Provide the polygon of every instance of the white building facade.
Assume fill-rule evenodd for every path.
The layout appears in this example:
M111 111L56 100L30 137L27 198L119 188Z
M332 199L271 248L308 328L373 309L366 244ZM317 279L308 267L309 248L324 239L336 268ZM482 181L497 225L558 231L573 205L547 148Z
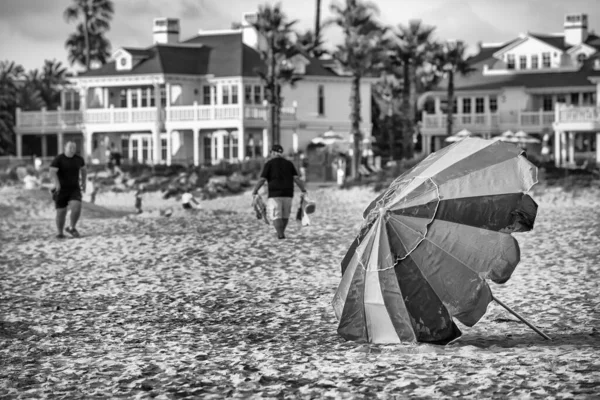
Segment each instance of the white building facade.
M471 64L475 71L468 75L455 77L455 101L453 105L453 134L463 129L487 138L499 135L508 130L515 132L522 130L541 139L549 137L554 145L553 157L557 166L567 166L590 161L600 164L600 134L599 104L600 98L600 37L588 30L587 14L574 14L565 16L563 32L554 34L523 34L511 41L499 44L481 44L479 53L471 58ZM446 136L447 82L442 82L437 89L422 96L419 104L424 108L421 132L424 153L428 153L443 147Z
M60 152L67 140L75 140L82 155L93 162L105 162L107 150L120 152L124 159L142 163L177 163L201 165L225 161L235 162L249 157L266 156L271 143L267 133L267 109L264 90L256 70L265 68L257 50L262 40L247 22L253 16L245 13L242 30L200 31L195 37L179 41L179 20L161 18L154 20L153 45L144 49L120 48L113 55L113 61L101 67L71 78L72 87L63 91L61 109L54 111L17 111L17 156L24 156L23 139L41 139L41 156L52 156ZM331 129L342 134L349 134L351 78L337 74L330 62L299 55L291 60L301 79L294 87L285 86L282 90L284 101L281 121L281 143L288 154L304 149L312 139ZM364 79L361 86L363 133L368 138L371 133L371 114L370 103L372 79Z

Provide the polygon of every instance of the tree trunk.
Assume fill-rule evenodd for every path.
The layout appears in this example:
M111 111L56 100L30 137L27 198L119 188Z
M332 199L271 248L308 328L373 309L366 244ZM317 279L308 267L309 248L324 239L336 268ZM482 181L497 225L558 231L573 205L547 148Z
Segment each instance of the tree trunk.
M315 25L315 33L314 46L316 47L318 43L320 34L320 29L321 9L321 0L316 0L316 4Z
M268 55L269 55L268 64L268 93L269 111L268 132L268 136L271 140L271 145L278 143L277 139L276 124L276 109L275 111L276 103L276 82L275 78L276 68L276 62L274 52L274 37L272 33L270 33Z
M396 160L395 137L395 132L393 124L393 114L391 111L391 103L388 106L388 112L385 118L386 124L386 128L388 132L388 136L390 152L390 161Z
M86 72L90 70L90 69L91 59L90 61L91 56L90 54L91 52L89 26L89 19L88 10L84 10L84 33L85 55L85 70Z
M447 124L446 136L448 137L452 135L453 129L453 121L454 99L454 71L450 70L448 73L448 80L447 95L448 99L447 104Z
M410 104L411 100L411 61L409 57L405 57L403 64L403 107L402 142L402 158L412 158L412 136L413 132L412 125L411 108Z
M281 96L281 85L277 84L275 92L275 106L274 110L275 112L275 116L274 121L276 142L273 143L281 144L281 114L282 104L283 100Z
M353 137L353 152L354 154L352 168L352 177L359 180L360 176L358 172L361 161L361 155L360 150L361 146L362 134L360 130L361 114L360 82L362 76L358 75L354 75L352 80L351 95L352 110L351 115L351 129Z

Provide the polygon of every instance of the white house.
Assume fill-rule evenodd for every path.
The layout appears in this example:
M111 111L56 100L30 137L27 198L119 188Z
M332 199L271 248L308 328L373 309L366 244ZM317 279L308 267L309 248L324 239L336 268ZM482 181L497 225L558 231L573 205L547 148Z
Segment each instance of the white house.
M185 40L179 39L179 19L155 18L153 30L154 43L146 48L120 48L114 53L112 62L71 78L72 88L63 92L62 108L57 111L17 112L17 155L23 156L23 139L40 139L42 156L55 155L67 139L79 142L83 154L91 160L104 161L106 150L112 146L130 160L159 163L183 162L197 165L266 155L270 144L267 135L267 108L264 103L265 93L256 71L264 65L257 50L264 42L248 22L255 17L255 13L245 13L241 30L199 31L197 35ZM302 78L294 87L283 87L284 106L282 112L281 143L287 152L301 150L315 137L331 129L346 135L349 131L351 78L338 74L330 61L299 55L290 60ZM371 133L370 99L372 79L364 79L361 86L362 104L362 130L367 138Z
M557 165L575 164L575 153L587 154L589 158L600 164L600 150L598 150L600 123L598 106L600 98L600 37L588 29L587 14L575 14L565 16L563 32L552 34L526 33L506 43L480 45L479 53L469 60L475 71L468 75L455 77L455 93L453 134L465 128L486 138L498 135L507 130L517 131L522 130L533 135L554 137L555 148L554 157ZM443 81L437 89L422 96L420 103L424 108L422 127L423 150L427 153L442 148L446 133L447 83Z

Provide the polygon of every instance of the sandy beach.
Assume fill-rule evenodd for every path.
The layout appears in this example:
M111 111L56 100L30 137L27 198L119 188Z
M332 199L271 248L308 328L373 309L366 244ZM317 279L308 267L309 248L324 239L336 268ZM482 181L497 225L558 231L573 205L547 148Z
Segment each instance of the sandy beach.
M0 187L0 398L8 398L195 398L254 397L291 398L386 398L392 396L424 398L594 398L600 389L600 314L598 280L600 272L600 192L597 188L574 191L540 187L532 193L540 208L534 231L516 235L521 246L521 262L506 285L490 284L494 294L553 338L548 342L494 303L485 316L473 329L460 325L464 337L450 346L407 344L395 346L369 345L346 342L338 336L331 301L340 279L340 261L360 225L362 209L377 195L369 188L311 190L318 209L308 228L291 221L286 240L278 241L272 228L257 220L252 211L250 193L202 202L202 210L187 214L174 199L162 200L159 194L145 194L145 214L133 215L133 194L99 194L95 205L85 204L78 239L55 240L54 212L48 192ZM159 210L174 209L171 218L161 217Z

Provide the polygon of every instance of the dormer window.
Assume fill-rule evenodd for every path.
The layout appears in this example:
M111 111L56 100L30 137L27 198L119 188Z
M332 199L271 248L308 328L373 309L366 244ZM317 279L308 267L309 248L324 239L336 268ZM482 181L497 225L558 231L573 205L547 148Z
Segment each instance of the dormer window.
M507 69L513 70L514 68L515 70L515 55L513 54L508 54L507 57Z
M580 64L584 62L585 61L587 57L585 53L581 53L577 55L577 60L579 64L580 62Z
M551 66L551 62L550 53L547 52L542 54L542 67L545 68L550 68Z
M123 66L123 67L127 65L127 58L123 57L121 57L120 60L120 65Z

